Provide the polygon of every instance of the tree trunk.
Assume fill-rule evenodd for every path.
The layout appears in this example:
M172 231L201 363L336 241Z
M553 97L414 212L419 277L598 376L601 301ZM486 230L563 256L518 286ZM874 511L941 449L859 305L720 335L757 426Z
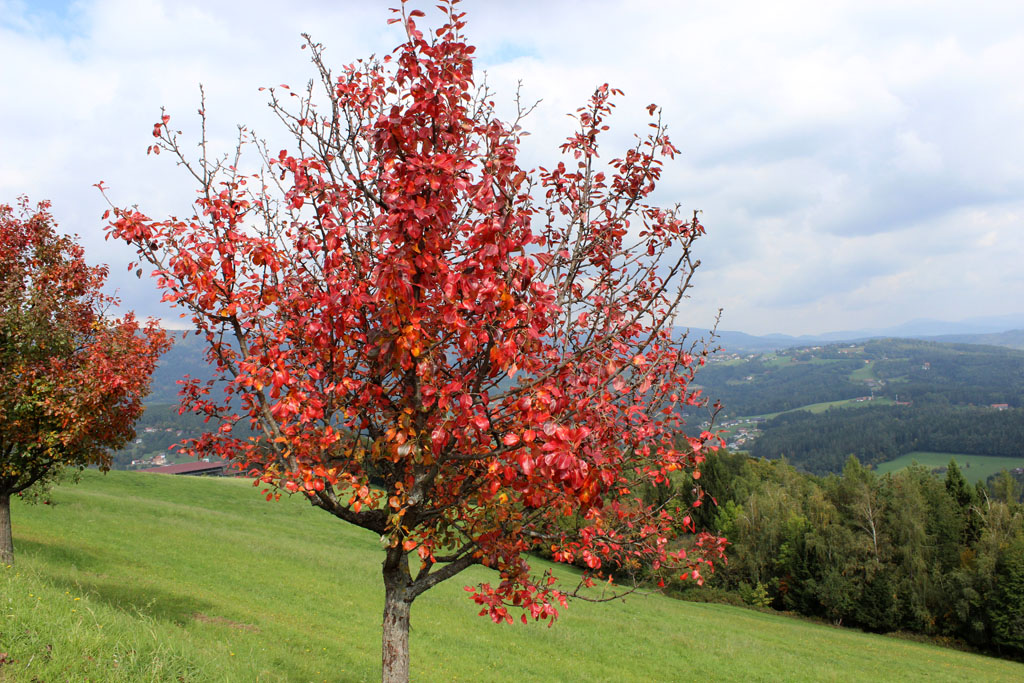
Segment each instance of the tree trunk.
M13 565L14 561L12 529L10 511L10 494L4 493L0 495L0 565L6 566Z
M385 591L385 601L382 631L382 683L407 683L409 679L409 633L411 601L407 600L407 591L404 579L398 571L396 576L384 575Z

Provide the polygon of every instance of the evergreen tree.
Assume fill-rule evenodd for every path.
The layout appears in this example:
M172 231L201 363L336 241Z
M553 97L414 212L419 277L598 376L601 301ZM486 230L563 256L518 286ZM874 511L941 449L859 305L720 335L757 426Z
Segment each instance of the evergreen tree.
M980 502L976 490L972 490L966 479L962 474L955 460L951 458L947 471L945 483L947 491L957 505L960 511L960 542L964 545L970 546L976 542L981 532L981 521L978 506Z
M992 641L1000 650L1004 648L1018 655L1024 655L1024 537L1019 537L1014 543L1000 552L995 567L995 588L989 602L989 619L992 631Z

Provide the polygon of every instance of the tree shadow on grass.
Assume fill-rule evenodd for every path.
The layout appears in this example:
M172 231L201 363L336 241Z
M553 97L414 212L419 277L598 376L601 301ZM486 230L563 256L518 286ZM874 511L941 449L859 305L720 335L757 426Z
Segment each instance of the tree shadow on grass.
M118 573L118 567L99 555L80 548L22 540L17 545L16 550L40 558L39 573L55 586L64 589L76 597L87 597L94 601L100 601L128 614L137 615L184 625L194 621L195 615L213 612L215 608L213 604L190 595L173 592L160 586L160 578L155 576L149 580L106 574L104 570Z
M111 565L109 559L105 559L100 555L80 547L56 543L49 543L19 538L15 542L15 557L25 554L39 558L48 567L63 567L84 571L101 571Z

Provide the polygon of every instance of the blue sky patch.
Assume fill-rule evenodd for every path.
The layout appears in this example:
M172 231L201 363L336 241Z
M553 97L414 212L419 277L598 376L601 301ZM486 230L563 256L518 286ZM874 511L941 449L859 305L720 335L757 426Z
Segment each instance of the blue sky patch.
M0 25L15 32L39 36L53 36L66 39L82 33L80 18L83 3L73 0L15 0L11 2L0 1Z

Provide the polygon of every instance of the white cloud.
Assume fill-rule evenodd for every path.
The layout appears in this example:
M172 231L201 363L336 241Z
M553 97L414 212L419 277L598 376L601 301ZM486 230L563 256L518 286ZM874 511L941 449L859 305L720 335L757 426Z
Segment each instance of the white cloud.
M892 2L666 3L650 0L491 3L468 0L468 35L506 113L520 78L525 100L544 99L527 126L532 132L522 158L529 165L545 162L572 125L564 115L583 103L595 85L607 82L624 90L607 144L609 157L646 124L645 104L659 102L683 157L667 169L658 200L701 209L710 234L699 248L704 265L684 319L706 324L719 304L725 308L724 328L756 332L810 332L891 324L917 317L957 318L1024 311L1020 220L1024 212L1024 96L1016 85L1024 58L1024 6L1017 2ZM0 1L0 200L11 201L18 194L50 198L64 229L80 233L92 260L112 263L112 279L130 306L164 316L152 289L123 274L131 250L102 240L102 200L91 184L104 179L118 202L137 202L152 215L185 210L193 189L167 158L146 158L144 152L161 105L167 105L175 127L193 128L199 82L205 83L214 141L226 147L242 121L269 135L275 131L258 87L285 82L301 86L312 74L298 34L306 30L325 43L335 65L392 49L401 33L386 24L388 3L311 1L292 9L279 2L120 0L33 3Z

